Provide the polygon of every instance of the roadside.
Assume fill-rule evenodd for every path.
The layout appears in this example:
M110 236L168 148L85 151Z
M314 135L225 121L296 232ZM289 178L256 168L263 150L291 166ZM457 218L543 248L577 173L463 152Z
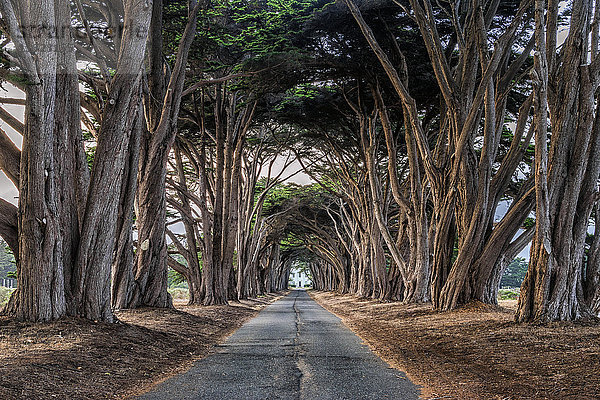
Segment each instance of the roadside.
M71 318L44 324L18 323L6 317L0 317L0 399L118 399L141 393L152 385L190 368L193 362L209 354L215 345L223 340L268 304L281 297L277 294L223 306L189 306L177 301L175 310L153 309L128 310L116 313L122 324L95 323Z
M451 312L433 312L429 305L404 305L397 303L385 303L325 292L310 292L311 296L322 306L340 317L346 325L365 341L373 351L391 365L406 372L415 383L423 386L423 399L537 399L572 399L583 400L600 399L600 325L593 323L553 323L540 326L516 325L512 321L516 300L501 301L501 307L473 305Z

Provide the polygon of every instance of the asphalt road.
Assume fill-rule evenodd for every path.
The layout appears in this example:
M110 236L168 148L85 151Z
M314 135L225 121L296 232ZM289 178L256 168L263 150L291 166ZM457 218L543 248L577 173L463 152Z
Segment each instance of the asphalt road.
M268 306L255 318L246 323L217 348L217 352L199 361L187 372L166 381L139 399L237 399L252 400L299 399L305 400L418 399L418 388L402 373L393 369L372 353L362 341L342 324L339 318L322 308L303 290L295 290L285 297Z

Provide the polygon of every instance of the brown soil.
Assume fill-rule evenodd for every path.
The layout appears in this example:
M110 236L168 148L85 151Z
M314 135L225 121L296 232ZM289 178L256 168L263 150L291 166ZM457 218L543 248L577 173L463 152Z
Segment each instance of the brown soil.
M600 399L600 325L596 323L556 323L541 325L518 325L512 322L516 301L501 301L501 307L473 304L452 312L435 312L427 305L404 305L397 303L385 303L329 293L311 292L312 296L323 306L340 317L346 325L364 340L372 350L393 366L406 372L411 380L423 387L423 397L429 399L578 399Z
M77 319L64 319L56 322L41 324L22 323L0 316L0 399L118 399L142 393L158 382L188 369L194 361L209 354L214 345L220 342L269 303L280 297L275 295L228 305L204 307L177 304L175 310L147 309L122 311L117 314L121 324L96 323Z

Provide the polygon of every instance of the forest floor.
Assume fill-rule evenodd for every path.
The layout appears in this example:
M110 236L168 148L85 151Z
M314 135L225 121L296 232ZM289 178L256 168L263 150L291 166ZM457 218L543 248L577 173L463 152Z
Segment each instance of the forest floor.
M423 399L496 399L503 400L526 399L571 399L575 400L600 399L600 325L592 322L574 323L553 323L541 325L516 324L512 322L516 300L500 301L500 308L476 303L448 313L432 311L430 305L410 305L361 299L355 297L322 292L311 292L311 296L324 307L340 317L346 325L365 341L372 350L392 366L405 371L413 382L423 387L422 392Z
M189 306L177 301L175 310L145 309L121 311L116 314L122 323L114 324L98 323L70 318L49 323L37 324L16 322L6 317L0 317L0 399L118 399L140 394L155 384L190 368L195 361L209 354L215 346L268 304L282 296L271 295L262 298L234 303L228 306Z

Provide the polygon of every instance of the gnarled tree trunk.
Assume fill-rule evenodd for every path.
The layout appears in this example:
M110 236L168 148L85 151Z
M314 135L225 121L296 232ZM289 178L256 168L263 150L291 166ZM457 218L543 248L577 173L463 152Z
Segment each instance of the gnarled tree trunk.
M172 307L172 300L167 291L167 267L166 222L166 185L167 159L176 136L179 111L185 78L188 55L195 35L197 17L201 4L195 0L189 2L188 22L180 42L176 60L166 90L162 93L161 74L164 69L162 58L162 0L155 0L153 12L152 47L151 61L154 83L152 95L164 99L163 104L156 104L154 99L149 99L151 119L148 124L153 130L143 135L140 156L137 201L138 250L135 271L135 283L129 306L133 308L143 305L157 307Z
M58 177L55 170L55 143L62 138L57 138L55 130L56 113L57 63L57 22L53 0L24 5L29 20L27 25L19 21L10 1L4 1L0 4L3 18L7 24L27 81L25 119L19 178L19 189L20 193L18 223L19 238L18 253L18 288L9 301L5 312L20 319L35 321L46 321L59 318L66 314L66 305L64 274L63 244L60 232L60 211L57 188ZM41 29L36 36L20 29L31 29L35 26ZM37 53L35 60L31 53Z
M600 111L594 98L600 82L598 75L600 68L597 59L591 65L587 65L587 48L593 1L589 0L574 1L568 36L562 50L560 63L556 56L556 41L557 23L554 17L558 12L558 3L550 2L547 9L544 0L536 0L536 45L534 82L535 86L536 143L535 168L536 206L536 230L531 249L529 268L521 290L518 308L515 318L517 322L540 322L560 320L573 320L588 317L591 313L583 294L583 258L589 217L597 195L597 183L600 171ZM549 148L547 143L548 109L550 113L551 138ZM599 43L595 43L593 53L597 52Z

